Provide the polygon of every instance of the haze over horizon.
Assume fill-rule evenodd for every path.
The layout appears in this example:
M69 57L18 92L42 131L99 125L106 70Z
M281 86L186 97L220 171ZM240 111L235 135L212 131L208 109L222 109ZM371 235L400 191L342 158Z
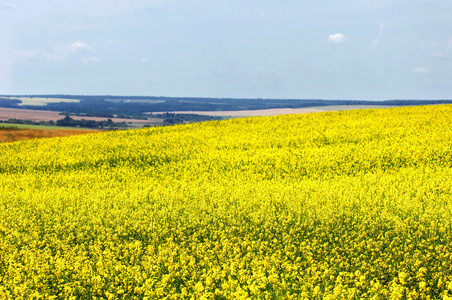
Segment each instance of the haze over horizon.
M384 100L389 99L452 99L452 2L445 0L355 0L310 2L292 0L230 1L130 0L62 1L0 0L0 79L0 94L141 95L146 96L241 98L322 99Z

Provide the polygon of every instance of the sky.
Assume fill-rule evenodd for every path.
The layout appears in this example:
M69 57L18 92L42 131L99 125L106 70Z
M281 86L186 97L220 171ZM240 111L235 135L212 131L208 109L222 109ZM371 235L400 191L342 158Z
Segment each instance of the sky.
M327 99L385 100L390 99L452 99L452 0L231 0L68 0L0 0L0 95L52 94L243 98Z

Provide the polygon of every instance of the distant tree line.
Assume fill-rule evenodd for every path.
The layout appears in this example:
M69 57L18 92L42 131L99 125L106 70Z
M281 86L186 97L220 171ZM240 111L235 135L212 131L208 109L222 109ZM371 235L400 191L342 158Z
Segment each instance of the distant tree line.
M0 123L15 124L35 125L48 126L78 127L86 128L107 129L121 129L129 127L125 122L113 122L110 118L106 121L102 121L86 120L85 119L79 120L75 120L70 117L69 115L62 119L55 122L51 120L47 122L45 121L38 121L40 122L30 120L14 119L9 119L5 121L0 120Z
M55 126L56 125L54 121L51 121L53 120L47 122L45 121L39 121L25 120L12 118L4 121L0 120L0 123L22 124L31 125L51 126Z
M78 116L95 117L109 118L113 118L116 117L112 114L103 112L96 112L87 114L83 113L64 112L62 112L58 114L61 115Z
M22 101L17 99L0 98L0 107L9 108L18 108L18 105L22 103Z
M123 118L146 119L146 113L155 113L181 111L224 111L269 109L276 108L302 108L335 105L379 105L394 106L417 105L423 105L443 103L452 103L450 100L404 100L370 101L338 100L282 100L260 99L193 99L189 98L181 100L177 99L167 99L161 102L152 103L143 101L125 102L117 101L119 102L106 101L105 99L97 97L91 97L88 99L83 99L78 103L63 102L57 103L48 103L45 107L39 106L24 105L23 108L32 109L42 109L62 112L66 114L103 117L113 118L114 117Z
M161 112L188 111L227 111L268 109L277 108L302 108L319 106L342 105L369 105L392 106L423 105L446 103L451 104L452 100L388 100L384 101L344 100L300 99L269 99L207 98L185 97L159 97L137 96L122 96L100 95L95 96L85 95L15 95L14 97L28 97L78 99L79 103L69 102L49 103L44 106L30 105L17 106L22 102L17 99L12 99L0 98L0 107L13 107L27 109L59 111L66 115L91 116L96 117L146 119L148 113L164 114ZM163 118L169 123L179 123L187 120L179 116L176 118L172 116ZM188 121L192 121L196 118L192 116Z
M218 120L225 119L224 117L214 116L208 116L196 114L180 114L165 112L167 113L159 114L154 114L150 115L150 117L155 118L159 118L163 119L163 124L166 125L170 125L184 123L201 122L205 121Z
M113 129L126 128L128 127L126 123L124 122L113 122L111 118L106 121L100 121L81 119L83 120L76 120L72 119L69 115L66 115L65 118L61 119L62 120L57 120L56 124L57 126L70 127L96 128L101 129Z

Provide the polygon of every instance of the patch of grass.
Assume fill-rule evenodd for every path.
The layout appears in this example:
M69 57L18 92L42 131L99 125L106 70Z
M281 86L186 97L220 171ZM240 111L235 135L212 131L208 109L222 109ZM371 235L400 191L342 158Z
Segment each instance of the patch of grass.
M18 130L21 129L16 126L5 126L2 124L0 124L0 130L6 131L13 130Z

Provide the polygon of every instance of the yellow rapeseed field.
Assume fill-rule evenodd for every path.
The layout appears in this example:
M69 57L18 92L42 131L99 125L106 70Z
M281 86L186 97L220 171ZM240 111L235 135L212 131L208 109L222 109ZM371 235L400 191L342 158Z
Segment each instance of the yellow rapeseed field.
M363 110L241 119L46 139L39 139L0 144L0 299L452 299L452 105Z

